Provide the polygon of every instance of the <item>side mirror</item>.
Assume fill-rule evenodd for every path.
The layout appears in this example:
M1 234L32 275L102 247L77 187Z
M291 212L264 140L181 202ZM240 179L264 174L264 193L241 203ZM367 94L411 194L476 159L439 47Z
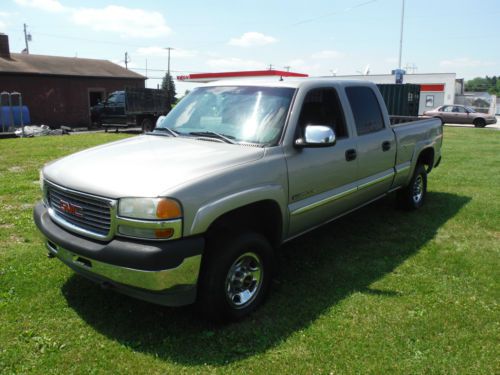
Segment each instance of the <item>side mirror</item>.
M304 138L300 138L295 141L295 147L327 147L335 145L336 139L335 133L331 127L320 125L309 125L305 127Z
M155 127L159 127L159 124L160 126L166 116L162 115L163 116L159 116L156 122L156 123Z

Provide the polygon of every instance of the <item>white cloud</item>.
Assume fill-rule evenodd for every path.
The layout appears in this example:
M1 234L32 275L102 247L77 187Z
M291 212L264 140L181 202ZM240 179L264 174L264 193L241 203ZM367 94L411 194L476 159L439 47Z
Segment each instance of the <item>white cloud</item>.
M237 38L231 38L228 44L234 46L245 47L260 46L270 44L277 42L277 39L273 37L264 35L264 34L257 32L245 32L241 37Z
M76 25L88 27L95 31L111 32L116 33L123 37L130 38L146 38L163 37L168 36L171 32L162 14L156 11L150 11L138 8L131 8L115 5L109 5L102 8L79 8L65 7L57 0L14 0L19 6L35 8L48 12L67 12L71 21Z
M137 49L136 53L141 56L160 57L164 57L164 58L168 57L168 51L164 47L156 46L149 47L142 47ZM180 58L186 58L193 57L197 56L198 52L197 50L171 49L171 57Z
M345 57L345 54L341 52L334 50L323 50L321 51L313 54L311 57L315 59L336 59Z
M471 67L490 66L495 64L493 62L477 60L471 59L467 57L463 57L461 58L457 58L449 60L443 60L440 62L440 66L444 67L455 68L466 68Z
M217 69L221 69L228 70L226 69L236 70L259 69L263 69L267 66L261 62L252 60L245 60L238 58L227 58L225 59L214 59L208 60L206 64L212 68Z
M73 9L71 18L75 24L82 26L87 26L96 31L105 31L118 33L123 37L145 37L143 38L166 36L170 34L171 30L166 24L163 15L159 12L140 9L136 9L113 5L110 5L103 8L87 8Z
M59 1L55 0L14 0L18 5L26 7L30 7L50 12L62 12L66 10L66 9Z
M398 63L398 59L394 57L389 57L384 60L387 63L394 64Z

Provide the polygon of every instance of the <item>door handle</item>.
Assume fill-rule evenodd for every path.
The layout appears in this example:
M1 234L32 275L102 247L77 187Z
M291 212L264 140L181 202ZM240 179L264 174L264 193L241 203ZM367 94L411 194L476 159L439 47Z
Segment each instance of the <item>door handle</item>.
M389 150L391 147L391 142L389 141L384 141L382 144L382 149L384 152Z
M355 149L348 149L345 153L345 157L347 161L351 161L356 159L357 155L357 153Z

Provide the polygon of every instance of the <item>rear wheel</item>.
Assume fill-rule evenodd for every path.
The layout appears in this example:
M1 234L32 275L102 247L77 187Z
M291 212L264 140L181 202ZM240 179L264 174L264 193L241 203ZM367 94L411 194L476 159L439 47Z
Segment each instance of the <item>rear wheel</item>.
M473 123L475 127L483 128L487 125L486 124L485 120L481 118L476 118L478 119L475 119Z
M398 206L404 209L410 210L414 210L420 208L424 204L426 196L427 190L427 173L424 164L418 164L408 186L398 191L397 199L398 201Z
M198 298L197 302L199 310L210 320L214 321L237 320L244 318L254 311L263 301L268 291L272 272L273 250L266 238L258 233L250 232L240 232L234 235L222 234L217 238L208 241L207 249L204 255L198 288Z
M143 132L151 132L154 128L154 124L151 118L144 118L141 123L141 127Z

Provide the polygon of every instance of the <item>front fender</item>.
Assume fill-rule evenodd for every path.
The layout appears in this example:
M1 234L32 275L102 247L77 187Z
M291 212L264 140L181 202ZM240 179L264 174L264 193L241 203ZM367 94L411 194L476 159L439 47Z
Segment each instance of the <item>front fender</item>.
M260 186L237 192L225 196L219 199L209 202L198 209L191 226L189 235L193 235L205 233L213 222L218 218L227 213L241 207L261 201L270 200L275 202L279 205L282 216L282 222L283 224L282 233L287 233L288 224L287 205L287 197L285 189L280 184L267 185Z

